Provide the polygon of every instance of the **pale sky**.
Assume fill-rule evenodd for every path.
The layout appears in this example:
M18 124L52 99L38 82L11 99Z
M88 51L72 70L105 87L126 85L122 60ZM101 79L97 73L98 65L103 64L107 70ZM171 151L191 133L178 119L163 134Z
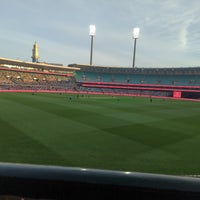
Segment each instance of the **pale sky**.
M132 31L134 27L140 27L140 36L137 41L136 62L136 67L187 67L200 66L200 0L0 0L1 9L0 16L0 57L31 61L32 49L35 40L39 46L39 61L59 63L66 65L74 63L85 64L89 64L90 54L90 47L89 24L96 24L96 35L94 39L93 64L103 66L112 66L131 67L133 58L133 46Z

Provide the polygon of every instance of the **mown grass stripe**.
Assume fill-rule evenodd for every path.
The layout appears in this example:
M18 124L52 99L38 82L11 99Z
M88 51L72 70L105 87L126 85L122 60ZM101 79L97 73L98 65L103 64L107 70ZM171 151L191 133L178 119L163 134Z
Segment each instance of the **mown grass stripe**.
M174 174L200 174L200 160L198 156L200 149L199 123L200 111L199 103L193 102L187 102L153 99L152 104L149 99L126 97L104 97L99 96L81 97L77 99L75 95L69 103L67 95L51 94L5 94L0 94L0 121L1 134L0 147L7 150L0 155L1 161L21 162L60 165L121 170ZM30 154L34 155L29 158Z

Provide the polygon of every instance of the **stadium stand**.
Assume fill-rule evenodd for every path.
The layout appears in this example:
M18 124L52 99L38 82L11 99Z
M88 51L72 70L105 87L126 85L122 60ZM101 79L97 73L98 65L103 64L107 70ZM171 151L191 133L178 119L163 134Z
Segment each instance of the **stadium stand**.
M108 67L92 66L84 65L72 64L68 67L77 67L81 69L76 72L75 76L78 84L81 91L88 91L88 88L93 91L99 92L100 88L104 90L108 94L117 94L141 96L169 98L188 99L200 99L200 67L176 68L126 68ZM83 90L84 86L86 89Z
M160 98L193 99L197 100L200 99L200 67L176 68L132 68L106 67L72 64L67 67L61 66L57 66L41 63L32 64L32 63L12 60L0 58L0 89L10 91L20 90L25 92L40 91L82 93L90 93L114 95L140 96Z
M55 72L50 72L46 70L45 71L24 69L23 70L18 68L13 68L0 67L0 89L3 90L7 89L8 90L25 90L23 91L34 90L36 91L41 90L57 90L55 91L69 90L73 89L75 85L74 80L73 74L65 73L60 73L59 71Z

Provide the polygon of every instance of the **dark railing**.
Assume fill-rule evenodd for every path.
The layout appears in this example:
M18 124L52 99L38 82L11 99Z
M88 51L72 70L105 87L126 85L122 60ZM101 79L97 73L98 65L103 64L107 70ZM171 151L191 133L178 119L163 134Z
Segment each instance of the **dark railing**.
M5 197L9 196L21 198L42 199L162 199L160 200L169 199L200 199L200 179L197 178L187 177L152 174L144 173L138 173L117 171L101 170L78 168L32 165L1 163L0 166L0 195Z

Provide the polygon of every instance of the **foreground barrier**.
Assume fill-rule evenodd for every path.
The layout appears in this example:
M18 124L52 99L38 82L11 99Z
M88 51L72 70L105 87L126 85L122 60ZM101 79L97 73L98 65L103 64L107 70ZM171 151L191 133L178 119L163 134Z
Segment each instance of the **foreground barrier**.
M196 178L163 175L143 173L137 173L117 171L101 170L78 168L32 165L1 163L0 166L0 193L1 197L6 196L19 197L24 199L28 198L39 199L163 199L161 200L168 199L200 199L200 179Z

